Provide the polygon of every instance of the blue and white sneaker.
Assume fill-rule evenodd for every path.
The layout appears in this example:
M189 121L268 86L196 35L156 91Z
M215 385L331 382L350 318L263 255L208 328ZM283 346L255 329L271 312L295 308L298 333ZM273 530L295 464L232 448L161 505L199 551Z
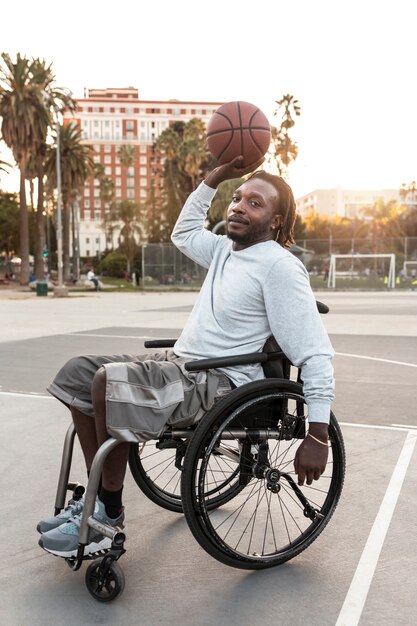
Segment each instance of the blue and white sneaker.
M81 515L76 515L69 520L58 527L43 533L39 541L39 545L46 551L58 556L66 558L73 557L77 555L79 541L78 537L81 520ZM85 547L84 552L84 556L110 549L112 540L94 529L90 528L89 533L89 542ZM104 504L97 498L93 516L96 520L108 525L116 527L123 528L124 516L124 511L115 519L109 518L106 513Z
M69 520L73 517L82 513L84 506L84 496L79 500L69 500L68 505L62 512L57 515L53 517L47 518L40 521L37 526L37 531L40 533L44 533L58 527Z

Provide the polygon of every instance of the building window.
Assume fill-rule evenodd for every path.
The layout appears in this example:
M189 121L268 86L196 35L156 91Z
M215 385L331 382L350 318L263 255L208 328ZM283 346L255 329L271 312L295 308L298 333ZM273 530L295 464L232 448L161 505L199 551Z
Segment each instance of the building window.
M95 163L99 163L100 161L100 157L98 156L94 156L93 159Z
M87 248L86 252L86 256L89 257L90 256L90 252Z
M112 168L110 167L112 166L106 166L105 169L105 173L107 176L111 175Z
M140 178L140 186L146 186L147 184L147 178Z
M90 192L89 188L84 188L84 195L85 197L89 197L90 193Z
M85 241L86 244L89 244L90 242L90 238L86 238Z
M84 202L84 207L88 209L90 208L90 203L89 199L86 199Z
M147 147L143 145L141 145L140 148L140 152L142 153L146 153L147 149Z
M94 202L94 208L99 208L101 207L101 203L100 199L95 199Z
M101 211L96 211L94 212L95 220L100 220L101 218ZM96 239L96 243L99 243L99 239Z
M116 175L120 175L121 173L121 166L120 168L119 166L115 168L115 173Z
M127 187L130 188L134 188L135 184L135 182L133 178L128 178L126 182L127 182Z
M126 131L126 140L127 138L129 140L134 139L134 133L131 131Z
M146 194L146 189L142 188L140 190L140 197L142 198L146 198L147 192Z
M111 155L106 155L104 161L104 162L108 164L111 163Z
M134 175L134 166L129 166L127 170L127 174L129 177L133 177Z
M119 189L116 189L116 197L119 198L123 195L122 194L120 187Z
M126 130L129 131L133 131L134 129L134 122L130 120L126 121Z
M121 178L116 178L116 186L121 186Z
M111 151L111 147L110 145L106 145L104 146L104 150L106 153L110 153Z
M140 162L141 164L145 164L147 163L147 159L146 156L140 156Z
M140 167L140 175L142 176L146 176L147 172L147 168L145 167Z
M135 198L135 194L134 189L128 189L127 192L127 198L129 199L133 199Z

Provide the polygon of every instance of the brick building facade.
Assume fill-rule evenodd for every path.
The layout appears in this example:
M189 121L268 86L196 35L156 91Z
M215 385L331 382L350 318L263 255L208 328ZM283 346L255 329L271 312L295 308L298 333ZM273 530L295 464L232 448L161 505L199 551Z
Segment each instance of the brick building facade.
M64 123L77 122L82 132L83 141L93 146L95 162L102 164L106 175L112 180L115 186L115 200L129 199L142 202L146 199L152 177L156 175L153 161L154 157L152 146L160 134L170 125L177 121L187 122L194 117L201 118L206 124L214 111L223 103L217 102L201 102L172 100L160 101L140 100L138 90L132 87L124 88L89 89L85 91L84 98L77 100L77 110L75 114L64 118ZM100 197L99 182L92 177L86 183L78 201L79 243L81 256L97 256L112 244L106 237L102 225L105 213L110 208ZM134 164L123 168L117 155L118 149L124 145L134 146ZM117 229L113 234L113 246L117 246Z

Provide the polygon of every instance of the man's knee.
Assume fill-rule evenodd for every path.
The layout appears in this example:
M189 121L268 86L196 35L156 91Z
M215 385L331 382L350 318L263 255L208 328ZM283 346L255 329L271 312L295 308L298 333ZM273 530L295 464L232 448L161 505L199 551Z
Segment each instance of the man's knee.
M102 365L96 372L93 379L91 391L93 403L97 401L105 401L106 379L106 373L105 369Z

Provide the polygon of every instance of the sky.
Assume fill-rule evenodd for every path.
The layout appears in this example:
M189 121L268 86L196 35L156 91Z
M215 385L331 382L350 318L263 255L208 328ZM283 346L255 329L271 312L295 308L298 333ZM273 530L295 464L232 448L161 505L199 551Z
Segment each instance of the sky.
M44 58L53 65L57 85L68 87L76 97L82 97L84 88L137 86L141 99L172 99L223 102L240 99L253 102L263 110L272 124L277 123L274 113L276 101L289 92L298 99L302 111L292 134L299 146L299 157L291 167L289 181L297 197L317 189L341 186L346 189L394 189L417 178L417 95L415 33L417 6L415 0L285 0L212 0L203 3L199 0L116 0L75 0L66 4L43 0L6 0L2 5L2 23L0 27L0 51ZM1 175L0 188L18 191L18 177ZM6 161L7 152L0 147L0 158Z

